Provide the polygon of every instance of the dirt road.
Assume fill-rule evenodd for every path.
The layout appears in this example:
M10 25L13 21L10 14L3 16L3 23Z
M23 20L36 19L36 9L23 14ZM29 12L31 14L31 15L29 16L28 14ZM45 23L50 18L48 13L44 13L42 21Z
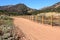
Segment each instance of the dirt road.
M39 24L34 22L27 19L16 17L14 17L14 22L15 26L22 30L27 37L28 39L33 40L60 40L60 27L53 27L49 25Z

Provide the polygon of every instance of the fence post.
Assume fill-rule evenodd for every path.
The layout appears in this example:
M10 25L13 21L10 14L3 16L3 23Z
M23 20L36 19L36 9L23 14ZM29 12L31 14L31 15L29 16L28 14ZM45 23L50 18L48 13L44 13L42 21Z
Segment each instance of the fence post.
M36 21L37 23L37 15L35 19Z
M32 16L31 14L31 21L33 17Z
M35 21L35 14L33 20Z
M30 19L29 15L28 18L29 19Z
M42 16L42 25L44 22L44 16Z
M53 16L51 16L51 26L53 26Z
M33 16L31 16L31 20L33 21Z
M31 17L30 15L30 19L31 21Z

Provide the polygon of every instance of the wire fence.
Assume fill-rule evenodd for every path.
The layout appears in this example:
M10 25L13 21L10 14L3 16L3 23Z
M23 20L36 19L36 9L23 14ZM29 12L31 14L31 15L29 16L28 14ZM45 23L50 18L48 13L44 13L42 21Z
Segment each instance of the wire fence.
M54 16L47 17L43 16L31 15L25 15L27 16L24 15L20 17L31 20L39 23L52 25L53 26L60 26L60 17L52 17Z

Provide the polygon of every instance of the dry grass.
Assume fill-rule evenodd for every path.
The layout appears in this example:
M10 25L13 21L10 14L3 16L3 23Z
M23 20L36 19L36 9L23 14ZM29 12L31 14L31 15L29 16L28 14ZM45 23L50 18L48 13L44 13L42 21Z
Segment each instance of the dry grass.
M2 20L0 20L0 25L3 25L4 23L4 21Z

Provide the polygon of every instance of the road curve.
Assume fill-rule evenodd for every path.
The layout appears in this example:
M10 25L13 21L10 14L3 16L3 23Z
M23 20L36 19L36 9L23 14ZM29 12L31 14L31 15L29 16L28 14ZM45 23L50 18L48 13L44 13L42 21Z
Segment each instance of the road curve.
M15 26L22 30L23 33L24 31L24 33L28 39L33 40L60 40L60 27L53 27L49 25L39 24L34 22L27 19L22 18L18 17L12 17L14 18L14 22Z

